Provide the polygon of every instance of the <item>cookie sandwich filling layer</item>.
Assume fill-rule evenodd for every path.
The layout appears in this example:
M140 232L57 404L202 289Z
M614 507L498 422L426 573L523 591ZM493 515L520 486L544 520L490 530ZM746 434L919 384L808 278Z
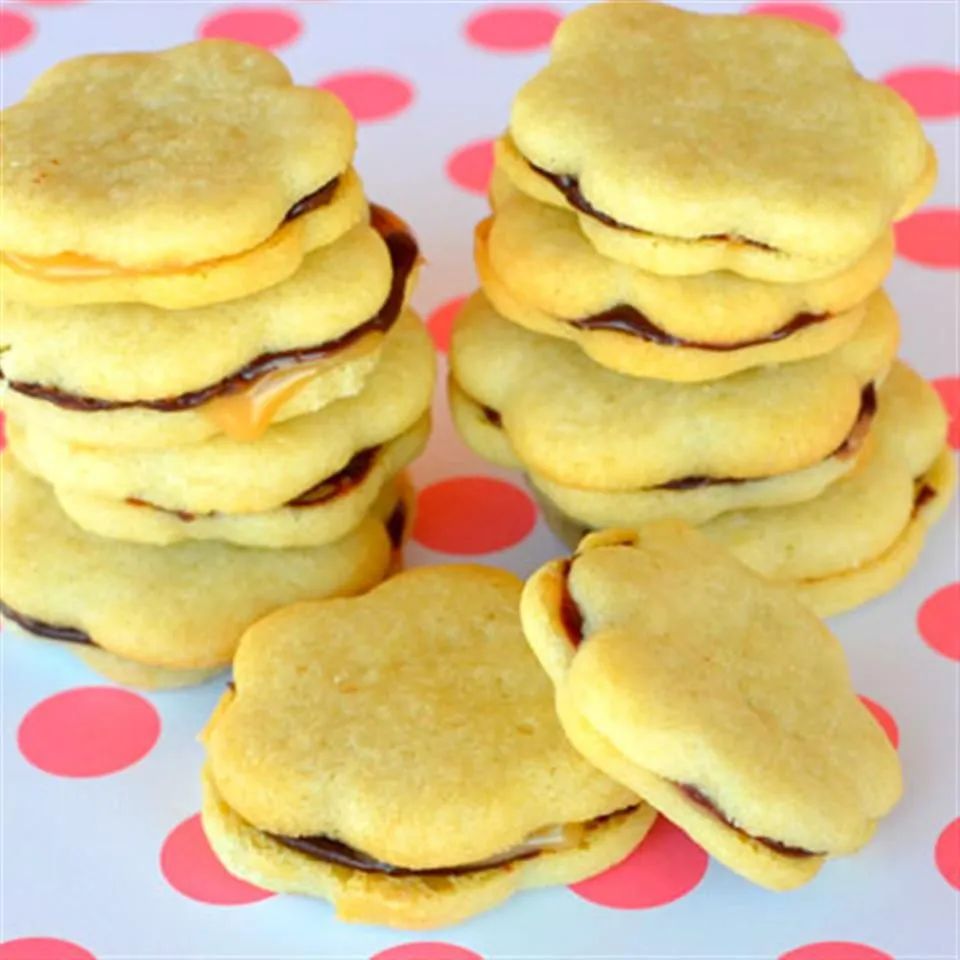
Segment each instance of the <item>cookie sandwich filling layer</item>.
M320 344L278 352L267 352L259 355L231 374L208 386L175 396L140 400L110 400L71 393L50 385L21 381L9 381L9 388L21 394L76 412L96 412L137 408L162 413L172 413L197 409L212 420L227 435L240 440L254 439L266 429L277 410L327 367L370 351L397 321L403 307L408 281L419 260L419 249L411 230L401 219L385 208L373 205L371 209L371 225L382 237L388 249L392 272L390 289L380 309L373 317L336 338Z

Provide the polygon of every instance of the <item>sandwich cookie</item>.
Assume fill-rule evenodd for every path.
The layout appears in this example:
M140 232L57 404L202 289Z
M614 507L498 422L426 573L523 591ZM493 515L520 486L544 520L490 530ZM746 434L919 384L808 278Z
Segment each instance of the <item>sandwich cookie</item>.
M954 459L946 443L946 418L940 401L928 383L903 363L897 362L879 390L879 409L869 450L850 475L833 484L816 497L803 502L760 509L732 510L701 525L701 531L765 577L789 585L822 618L854 608L890 590L909 573L919 556L926 534L947 506L956 484ZM602 524L585 522L582 516L567 509L570 504L590 508L610 526L614 524L617 505L626 507L620 525L636 529L644 522L628 511L626 499L608 495L582 495L562 490L563 504L552 489L536 488L538 499L548 525L570 547Z
M370 224L358 225L332 244L307 255L300 270L291 279L239 301L175 312L142 305L98 305L45 308L21 304L7 304L3 331L8 347L1 359L8 387L5 405L11 416L29 429L55 433L67 440L95 446L151 448L198 442L222 433L239 440L256 439L270 424L316 410L341 397L358 393L380 356L383 339L396 322L414 282L419 250L409 227L388 210L374 206Z
M864 315L866 298L879 287L893 260L893 233L888 230L852 268L824 280L792 284L773 284L748 280L728 271L683 278L662 277L601 256L583 235L573 214L535 201L514 190L511 196L498 204L495 216L481 223L476 230L475 258L482 287L493 305L505 317L534 331L573 341L594 361L623 374L679 381L700 381L723 377L754 366L800 360L832 351L854 336Z
M160 545L192 540L217 540L250 547L283 548L322 545L340 539L361 523L385 490L390 488L399 472L423 452L430 435L430 413L425 413L414 425L396 437L354 454L344 467L275 509L246 513L207 512L198 514L182 510L169 510L136 498L119 500L65 488L55 490L61 509L84 529L101 536Z
M757 279L791 283L834 275L860 260L894 222L915 210L934 186L937 160L911 107L889 88L860 77L840 45L822 30L781 18L693 14L659 4L596 4L566 18L555 35L549 64L520 90L513 104L508 135L497 144L497 163L520 190L539 200L575 212L587 237L601 254L664 275L687 275L727 269Z
M338 542L309 549L255 550L217 543L187 543L160 548L104 539L81 530L61 511L49 486L25 471L8 452L0 460L3 488L1 530L5 549L17 557L17 563L5 565L0 610L4 618L44 641L62 643L95 670L118 682L150 688L180 686L200 682L227 667L242 633L253 622L277 608L295 601L361 592L379 581L389 569L393 548L387 530L399 493L391 490L368 518Z
M343 471L357 454L381 446L413 427L429 410L436 360L432 342L418 318L407 310L385 338L381 358L359 394L330 403L318 411L273 425L257 439L247 443L221 435L203 442L150 450L95 447L65 441L54 433L26 429L12 415L6 426L11 446L25 465L60 491L76 491L118 501L133 500L156 508L198 515L209 513L254 513L282 508Z
M522 582L507 572L476 566L448 566L408 570L357 600L296 604L261 621L244 634L234 662L234 688L227 690L203 733L208 757L203 778L203 826L213 850L231 872L266 889L330 899L340 920L424 929L454 923L492 907L522 888L574 882L601 871L626 856L650 829L653 812L630 791L600 773L570 746L555 715L551 687L523 639L518 612Z
M680 522L663 521L636 531L607 531L586 537L571 559L548 562L526 584L520 609L524 632L555 688L557 713L571 742L594 765L638 793L725 865L753 882L778 891L809 882L827 858L851 853L862 847L902 794L901 772L895 748L854 691L841 644L788 588L766 582L706 537Z
M159 52L83 56L58 64L39 77L21 102L3 111L4 148L0 177L4 201L0 222L0 280L7 300L42 305L136 302L177 310L245 296L292 276L308 251L333 241L361 219L366 207L360 182L350 165L355 145L355 125L346 107L328 92L293 85L289 72L277 58L255 46L209 39Z
M685 384L622 376L593 362L576 345L526 330L500 317L481 294L470 299L455 320L450 357L453 378L462 396L481 408L485 419L502 428L514 456L531 472L566 486L598 491L636 491L649 488L684 489L762 479L809 468L840 453L862 433L875 401L875 388L891 365L898 341L898 319L886 295L879 291L868 302L866 316L853 340L829 354L780 366L756 368L714 382Z

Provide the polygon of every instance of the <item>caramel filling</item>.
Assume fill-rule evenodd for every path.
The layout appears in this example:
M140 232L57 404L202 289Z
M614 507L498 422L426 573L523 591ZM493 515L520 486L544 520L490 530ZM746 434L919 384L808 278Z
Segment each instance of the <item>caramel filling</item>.
M558 174L547 170L534 164L528 159L524 158L530 169L551 183L565 198L574 209L609 227L651 237L664 236L619 221L593 206L582 193L578 177L567 174ZM761 250L776 252L775 248L758 241L732 234L725 233L701 236L689 242L712 241L750 247ZM665 237L663 239L685 239Z
M325 835L294 837L263 832L278 843L318 860L367 873L380 874L401 878L460 876L507 866L548 853L574 849L581 845L590 831L617 817L624 817L636 811L637 805L587 821L548 827L529 836L518 845L484 860L441 868L413 869L387 863Z
M284 227L295 219L332 202L340 180L339 175L293 205L272 234L251 250L190 264L169 264L153 268L129 267L107 261L102 261L76 252L65 252L49 257L36 257L8 251L0 251L0 260L16 272L48 282L78 281L131 276L167 276L175 274L203 272L247 256L255 250L265 252L282 242Z
M391 259L392 276L390 290L380 310L370 319L335 339L313 346L261 354L233 373L208 386L176 396L145 400L110 400L71 393L49 385L24 381L10 381L10 389L68 410L90 412L137 408L166 413L199 408L228 436L243 441L254 440L265 431L281 407L323 370L373 350L398 319L403 306L408 280L418 261L419 251L415 239L405 223L385 208L371 206L371 225L383 237Z

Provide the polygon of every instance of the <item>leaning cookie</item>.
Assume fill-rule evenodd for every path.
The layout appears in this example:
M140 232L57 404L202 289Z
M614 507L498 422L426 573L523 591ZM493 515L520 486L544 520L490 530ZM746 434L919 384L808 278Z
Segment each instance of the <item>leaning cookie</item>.
M358 394L335 401L316 412L277 423L256 439L246 443L221 435L202 442L150 450L96 447L68 442L53 433L27 429L11 414L6 424L12 449L30 470L52 483L59 490L76 491L109 499L142 501L156 508L191 513L252 513L280 508L344 470L355 455L396 438L420 420L429 408L435 368L434 347L420 320L407 310L384 339L381 359Z
M224 695L204 734L208 757L204 778L203 825L214 851L231 872L268 889L330 899L341 920L423 929L454 923L494 906L525 887L574 882L622 860L646 834L654 816L632 792L599 773L569 745L554 712L551 689L523 638L517 613L522 583L509 573L471 565L411 569L359 599L295 605L260 621L244 635L234 662L235 688Z
M250 45L209 39L156 53L91 55L62 62L37 79L21 102L3 111L4 145L2 168L3 211L0 215L0 276L7 299L41 304L141 302L176 309L236 298L260 290L293 274L307 251L335 240L363 217L366 206L360 182L350 165L355 143L355 126L345 106L328 92L293 85L289 72L275 56Z
M501 426L513 452L526 469L559 484L588 490L617 491L730 484L803 470L834 456L857 429L892 361L899 337L897 317L886 295L879 291L868 301L867 314L854 339L829 354L794 363L751 369L715 382L686 384L623 376L594 363L576 345L528 331L502 318L479 293L470 299L455 319L450 356L452 375L463 394L481 408L490 421Z
M634 790L730 868L758 884L780 891L811 880L827 858L858 851L898 800L902 787L898 757L881 728L853 691L841 644L786 587L771 584L747 569L716 544L683 523L664 521L636 531L609 531L587 536L571 559L549 562L527 582L520 608L525 634L556 689L557 712L572 743L597 767Z
M826 280L797 284L772 284L748 280L726 271L685 278L663 277L600 256L583 235L573 215L515 192L497 204L496 215L476 227L475 259L483 290L501 315L532 330L575 342L597 363L623 374L689 382L720 378L754 366L799 360L829 352L854 337L863 317L866 299L881 283L892 262L893 240L889 230L854 267Z
M419 250L410 228L390 211L374 205L369 223L359 225L333 244L309 254L293 278L241 300L177 313L143 305L118 304L45 308L11 303L5 310L2 372L7 384L5 409L28 429L54 433L66 440L88 445L145 449L194 443L222 433L239 440L254 440L272 424L317 410L342 397L358 394L381 356L384 338L397 322L414 284Z
M585 235L603 255L671 276L727 269L758 279L792 282L833 275L860 259L894 221L913 211L933 188L936 158L911 107L887 86L861 78L840 45L824 31L781 18L694 14L653 3L593 5L567 18L554 37L549 64L520 90L512 107L509 135L498 144L497 161L519 189L538 199L576 212Z
M250 547L279 548L319 546L340 539L361 523L396 475L423 451L430 436L430 414L426 414L399 436L355 453L345 466L275 509L248 513L225 513L221 511L198 513L160 508L141 499L113 499L66 488L54 490L61 507L76 524L95 534L141 543L163 545L180 542L213 540Z
M347 536L329 545L307 549L256 550L215 543L180 544L162 548L100 538L78 528L60 509L49 487L23 470L8 452L0 459L3 487L1 532L5 550L17 555L17 563L4 566L0 613L33 636L61 643L96 670L117 681L147 687L167 687L197 683L228 666L242 632L257 619L279 607L300 600L361 592L382 579L391 563L390 508L385 502Z

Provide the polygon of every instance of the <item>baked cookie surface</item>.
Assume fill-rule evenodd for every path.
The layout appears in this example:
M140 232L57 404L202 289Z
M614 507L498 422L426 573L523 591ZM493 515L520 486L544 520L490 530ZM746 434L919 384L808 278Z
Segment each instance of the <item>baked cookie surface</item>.
M344 538L327 546L289 550L255 550L217 543L180 544L161 548L102 538L81 530L61 511L50 487L24 470L8 452L0 460L3 487L2 532L4 547L17 562L4 565L2 591L3 615L35 635L67 644L93 667L118 680L144 686L167 686L196 682L226 667L245 628L276 608L295 601L364 591L383 577L391 560L391 544L382 519L371 515Z
M554 35L550 63L520 90L513 105L508 136L497 157L517 187L542 200L576 210L585 233L603 254L665 273L694 273L725 268L756 277L785 281L827 276L860 258L893 221L915 209L932 186L936 161L911 108L892 90L859 76L840 45L823 31L785 19L687 13L659 4L598 4L569 16Z
M297 604L261 621L244 636L234 663L235 690L225 693L204 734L208 757L205 779L204 825L215 851L231 871L273 889L330 898L342 919L414 927L448 924L490 907L522 887L584 877L622 858L645 835L653 815L633 794L594 769L567 742L554 712L550 687L524 641L517 612L522 583L510 573L476 566L450 566L409 570L352 603Z
M435 367L434 347L420 320L407 310L384 340L381 359L358 394L328 404L318 411L273 425L257 439L246 443L221 435L202 442L149 450L96 447L66 441L51 432L26 429L11 416L6 424L11 446L24 463L59 489L75 490L115 500L139 499L159 507L199 514L214 511L229 513L256 512L278 508L344 468L355 454L398 436L422 417L430 405Z
M512 197L497 205L496 216L478 225L475 246L477 269L486 294L501 315L535 331L574 341L596 362L627 375L686 381L712 380L757 365L798 360L828 352L853 337L862 319L866 299L880 285L893 259L893 235L888 231L856 265L834 277L801 284L773 284L747 280L727 271L691 277L662 277L601 256L584 237L573 214L539 203L513 190Z
M549 562L526 583L521 608L525 634L556 689L558 714L571 741L593 763L640 794L728 866L758 884L784 890L810 880L827 857L859 850L901 795L901 771L894 747L853 690L841 644L787 588L765 582L704 536L679 522L665 521L634 531L608 531L585 537L572 559Z
M250 297L212 307L173 312L135 305L42 308L10 304L4 334L8 347L1 359L9 390L4 404L12 417L30 428L52 432L68 440L95 446L150 448L197 442L222 433L244 440L254 439L272 423L317 410L338 398L357 394L380 357L383 338L396 322L415 283L420 251L409 227L387 209L374 206L370 225L357 226L338 242L310 254L294 278ZM72 357L64 372L63 356Z
M343 104L326 91L294 86L286 68L272 55L254 46L208 39L153 53L91 55L62 62L37 79L21 102L4 111L3 212L0 218L0 267L7 298L42 303L141 301L171 308L214 302L258 290L293 273L306 251L334 239L359 219L365 208L359 181L349 168L355 144L355 124Z
M898 320L889 301L881 291L871 298L863 324L850 342L828 355L782 366L756 368L711 383L683 384L622 376L595 364L574 344L532 333L500 317L481 294L475 295L460 312L454 324L450 356L453 379L464 394L485 409L489 418L500 424L517 458L530 470L560 484L592 490L629 490L712 479L757 479L807 468L828 458L845 443L858 422L871 384L885 376L898 344Z

